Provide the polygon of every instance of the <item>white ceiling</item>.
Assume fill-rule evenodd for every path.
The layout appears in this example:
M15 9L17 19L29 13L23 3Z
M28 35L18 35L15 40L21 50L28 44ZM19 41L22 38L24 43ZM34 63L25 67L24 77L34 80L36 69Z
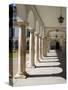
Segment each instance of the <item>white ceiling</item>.
M41 6L37 5L39 6L35 6L41 18L45 25L45 26L50 27L60 27L60 24L58 23L58 19L57 19L60 15L60 7L48 6ZM62 27L65 27L66 25L66 8L63 7L62 10L62 16L64 17L64 21L62 25Z

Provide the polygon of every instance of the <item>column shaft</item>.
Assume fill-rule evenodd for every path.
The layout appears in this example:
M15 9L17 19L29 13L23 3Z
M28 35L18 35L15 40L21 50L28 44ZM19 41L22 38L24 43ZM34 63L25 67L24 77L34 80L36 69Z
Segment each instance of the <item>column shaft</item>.
M42 57L42 48L41 50L42 43L41 45L42 41L41 43L41 37L39 37L39 59L43 58Z
M44 55L43 53L44 57L46 57L48 48L48 44L47 39L48 38L44 37L44 46L43 51Z
M36 64L39 60L39 35L37 34L35 34L35 62Z
M50 40L48 38L48 52L50 49Z
M26 61L25 57L26 59L25 52L25 30L21 28L19 28L19 38L18 51L18 71L15 77L17 78L18 77L26 78L25 74L24 76L25 70L25 59Z
M43 54L44 44L44 42L43 44L44 40L45 39L41 38L41 58L43 58Z
M45 36L43 39L43 54L44 58L46 55L46 51L45 48L46 50L45 45L46 45L45 42Z
M34 68L34 32L32 31L30 31L30 41L29 54L29 63L28 67L32 68L33 66Z

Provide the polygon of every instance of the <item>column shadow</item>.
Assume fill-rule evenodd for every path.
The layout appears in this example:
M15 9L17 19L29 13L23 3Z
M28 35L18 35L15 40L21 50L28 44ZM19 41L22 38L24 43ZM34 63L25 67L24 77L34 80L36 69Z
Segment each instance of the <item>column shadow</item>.
M66 80L66 51L64 52L61 51L63 50L57 50L56 48L56 52L58 57L61 64L60 66L63 70L63 72L59 75L65 78Z

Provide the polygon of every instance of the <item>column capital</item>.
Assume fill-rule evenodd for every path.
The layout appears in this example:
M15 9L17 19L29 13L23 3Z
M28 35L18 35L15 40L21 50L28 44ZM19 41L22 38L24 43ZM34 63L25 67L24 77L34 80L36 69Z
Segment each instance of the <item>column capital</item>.
M36 30L35 29L28 26L27 25L27 29L32 33Z
M39 33L35 32L35 36L39 36Z
M25 26L23 27L28 26L28 23L24 21L20 20L21 21L17 20L16 25L21 27Z
M30 30L29 29L30 33L34 33L34 30Z
M41 34L39 34L39 37L42 38Z

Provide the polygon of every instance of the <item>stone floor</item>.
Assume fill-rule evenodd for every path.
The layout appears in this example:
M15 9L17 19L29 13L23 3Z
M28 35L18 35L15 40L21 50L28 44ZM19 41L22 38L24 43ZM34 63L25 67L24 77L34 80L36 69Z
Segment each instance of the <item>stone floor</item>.
M30 85L28 86L35 85L41 85L54 84L62 84L66 82L64 78L60 77L56 77L55 75L55 77L51 76L50 77L46 76L48 77L34 77L36 78L31 77L26 79L18 79L14 80L14 85L12 86L27 86Z
M60 51L51 50L47 53L47 57L43 57L43 59L40 59L41 63L37 63L36 66L36 68L26 68L26 70L29 75L27 79L16 79L12 80L14 81L14 86L18 86L33 85L38 85L53 84L58 84L65 83L66 82L65 77L66 76L65 71L66 71L65 68L65 62L63 57L61 56L63 56ZM59 57L58 55L59 53Z

